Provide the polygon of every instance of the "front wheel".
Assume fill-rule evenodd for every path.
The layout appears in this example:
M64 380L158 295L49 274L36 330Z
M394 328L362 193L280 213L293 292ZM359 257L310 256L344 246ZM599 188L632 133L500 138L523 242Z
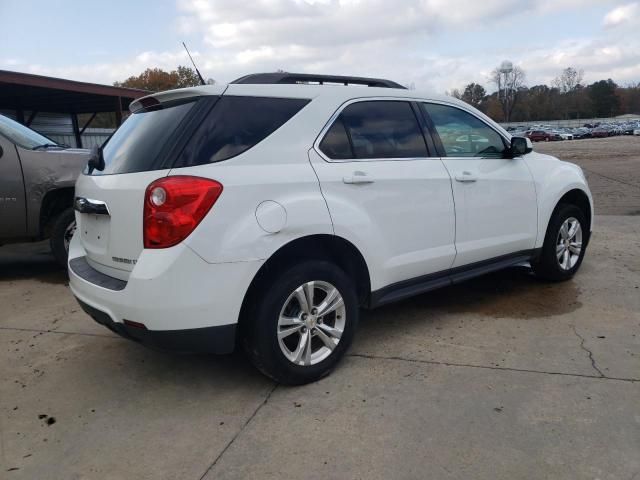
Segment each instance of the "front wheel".
M260 286L257 299L247 321L244 340L247 352L255 366L265 374L280 383L291 385L298 385L313 382L325 376L335 367L347 350L353 338L359 317L359 306L352 281L339 267L327 261L307 261L282 272Z
M579 268L583 260L589 233L587 229L586 217L582 211L574 205L563 204L557 207L549 223L540 257L532 264L535 274L541 278L554 281L561 281L571 279Z
M50 243L51 249L56 260L60 265L66 268L70 242L76 229L76 225L74 211L72 208L68 208L58 215L58 216L54 221L51 233Z

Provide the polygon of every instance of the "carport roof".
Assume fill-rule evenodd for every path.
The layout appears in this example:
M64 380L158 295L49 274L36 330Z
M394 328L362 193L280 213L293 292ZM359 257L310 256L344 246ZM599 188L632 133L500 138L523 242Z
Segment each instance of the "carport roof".
M0 70L0 108L60 113L84 113L126 111L130 103L134 100L150 93L144 90L116 87L24 73Z

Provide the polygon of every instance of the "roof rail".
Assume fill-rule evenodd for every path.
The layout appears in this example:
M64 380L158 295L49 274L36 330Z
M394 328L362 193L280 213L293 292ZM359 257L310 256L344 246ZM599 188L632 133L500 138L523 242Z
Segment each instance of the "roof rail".
M400 89L406 89L406 87L390 80L373 78L330 75L322 75L298 73L276 72L278 73L266 73L250 74L239 78L229 83L232 84L302 84L312 82L316 82L322 85L325 83L350 85L348 84L363 85L373 87L393 88Z

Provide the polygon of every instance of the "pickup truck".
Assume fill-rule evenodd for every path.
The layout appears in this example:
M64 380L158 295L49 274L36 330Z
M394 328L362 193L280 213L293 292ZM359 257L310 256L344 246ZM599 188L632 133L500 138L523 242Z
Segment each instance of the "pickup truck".
M49 239L52 251L56 259L61 265L66 266L69 242L75 230L75 219L73 207L75 181L90 157L90 150L69 148L59 144L27 127L0 114L0 245Z

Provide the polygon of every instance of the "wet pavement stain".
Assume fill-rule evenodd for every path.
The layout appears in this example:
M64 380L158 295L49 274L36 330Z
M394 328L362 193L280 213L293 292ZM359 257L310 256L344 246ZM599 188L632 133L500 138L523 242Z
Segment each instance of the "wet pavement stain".
M529 268L523 267L516 267L493 273L459 284L430 292L365 313L365 319L372 322L383 321L388 322L390 318L423 317L426 313L433 317L438 317L443 314L478 314L493 318L507 318L522 319L558 316L573 312L581 307L579 288L574 281L559 283L550 283L541 281L534 277Z
M448 300L447 310L456 313L476 313L495 318L514 318L521 319L547 317L562 315L573 312L580 308L583 304L579 301L580 290L574 281L555 283L544 282L535 278L528 268L514 268L479 278L452 288L458 291L449 298L441 298L441 302Z

